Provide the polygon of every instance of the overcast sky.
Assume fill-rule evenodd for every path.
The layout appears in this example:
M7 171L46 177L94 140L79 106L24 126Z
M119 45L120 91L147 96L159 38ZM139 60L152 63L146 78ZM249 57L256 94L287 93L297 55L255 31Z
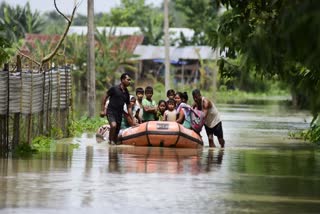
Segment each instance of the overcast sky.
M41 12L43 12L55 10L53 0L0 0L0 3L5 2L13 6L18 5L24 6L27 2L29 2L32 10L37 10ZM111 7L119 6L120 4L120 0L94 0L94 7L95 13L100 12L109 12ZM75 0L56 0L58 8L63 12L67 14L71 14ZM77 9L77 13L86 14L87 12L87 0L77 0L77 2L81 2L81 6ZM156 6L160 6L163 1L164 0L145 0L147 4L151 4L151 3Z

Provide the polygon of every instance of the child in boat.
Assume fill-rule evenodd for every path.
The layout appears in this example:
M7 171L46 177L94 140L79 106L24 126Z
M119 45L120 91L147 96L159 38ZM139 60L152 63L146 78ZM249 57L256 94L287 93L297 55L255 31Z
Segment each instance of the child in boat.
M175 95L175 91L173 89L169 89L167 92L167 100L172 99L174 99Z
M147 86L145 89L145 96L146 98L142 100L143 112L143 121L154 121L155 119L156 114L157 110L157 106L156 102L152 99L153 93L153 89L151 86Z
M158 103L158 109L156 115L156 120L161 121L165 120L164 119L164 114L167 108L165 100L160 100Z
M143 109L142 102L144 95L144 89L140 87L139 87L137 88L136 89L136 105L140 108L138 116L138 123L142 123L143 113Z
M187 103L188 99L188 96L186 92L182 93L183 92L177 92L175 96L176 108L176 112L177 110L178 117L176 121L177 122L181 124L186 128L191 129L191 122L190 113L191 105L190 107Z
M169 99L167 102L167 109L164 113L164 121L176 121L177 117L177 113L175 107L175 103L174 99Z
M132 117L129 117L128 112L126 110L126 106L124 106L124 111L121 123L121 129L124 129L130 127L139 122L139 114L140 108L137 104L136 106L136 98L134 96L130 95L130 107L132 111ZM133 118L134 121L133 122L131 118Z

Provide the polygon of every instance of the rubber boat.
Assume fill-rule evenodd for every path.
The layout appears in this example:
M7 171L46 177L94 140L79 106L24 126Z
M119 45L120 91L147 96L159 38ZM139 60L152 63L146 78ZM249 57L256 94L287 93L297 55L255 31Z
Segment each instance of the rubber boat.
M149 121L127 129L123 130L118 139L124 145L142 146L165 147L188 148L198 148L203 146L203 142L201 136L192 130L186 128L179 124L175 122L163 121Z
M109 165L117 166L119 168L111 168L120 171L132 172L137 173L166 173L175 174L188 173L197 174L201 172L206 167L201 165L207 163L202 161L201 160L203 149L201 148L197 149L181 148L150 147L140 147L124 145L119 146L113 146L109 147L109 156L111 157L109 160Z

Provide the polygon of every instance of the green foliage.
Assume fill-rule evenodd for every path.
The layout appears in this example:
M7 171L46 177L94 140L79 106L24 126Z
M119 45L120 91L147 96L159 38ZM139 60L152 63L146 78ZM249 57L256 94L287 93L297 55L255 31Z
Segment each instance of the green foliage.
M191 41L187 41L183 35L181 35L182 41L181 45L207 45L210 40L210 36L211 32L214 32L217 27L217 23L216 19L218 12L218 8L214 1L206 0L196 0L198 1L190 0L173 0L176 10L183 12L186 17L185 27L190 28L194 30L194 35Z
M121 0L120 6L111 9L110 14L103 14L98 21L98 25L103 26L111 26L134 27L138 26L145 37L144 44L149 45L158 45L161 43L163 35L163 11L159 10L159 9L145 3L145 0Z
M50 40L43 41L37 40L36 41L35 39L33 47L30 43L26 43L26 45L30 51L32 55L33 59L35 59L39 61L47 55L52 52L56 45L56 43L54 43ZM59 54L61 56L63 55L58 52L58 53L53 59L53 60L57 60L59 59ZM60 51L61 53L61 49L60 47ZM64 58L62 57L60 57L60 58Z
M94 132L101 126L107 123L106 122L103 118L96 117L94 118L89 118L85 116L84 116L79 119L80 120L75 120L71 121L69 128L70 135L73 136L78 136L85 132Z
M117 76L120 74L119 69L124 68L129 71L136 72L137 70L134 64L130 60L134 55L127 51L122 45L124 40L127 39L127 36L123 36L119 37L112 36L112 31L107 33L104 29L101 33L96 30L96 39L99 45L96 51L96 80L97 78L96 87L101 89L106 87L108 88L112 86L115 82L115 81L120 79L120 76Z
M13 151L13 156L16 157L30 157L34 154L40 152L49 152L56 151L57 147L57 143L55 139L51 137L44 136L40 135L42 136L38 136L32 140L32 144L30 145L27 143L19 143ZM79 148L79 144L77 143L67 144L63 143L68 147L68 151Z
M20 39L25 37L25 33L40 33L44 25L44 22L40 15L39 11L32 12L29 3L22 7L18 5L16 7L12 7L4 2L0 6L0 19L3 23L5 27L5 38L12 42L16 42Z
M299 1L279 0L255 1L221 0L217 2L226 6L229 10L222 15L219 21L219 27L216 32L216 38L212 40L212 45L219 45L222 49L226 48L226 55L231 58L236 58L240 56L242 61L239 69L252 70L265 76L275 76L282 81L287 83L293 94L299 97L298 101L303 100L311 111L314 117L317 118L320 107L320 62L318 59L320 55L320 30L319 26L320 20L320 3L311 0Z
M4 31L4 27L0 21L0 66L8 60L10 55L8 52L8 48L10 48L10 44L8 40L5 38Z
M220 86L224 84L227 88L232 90L237 89L247 92L255 92L259 93L263 92L267 92L271 90L282 90L288 88L280 83L278 76L269 77L258 72L257 72L255 68L249 68L241 65L242 59L241 54L235 59L228 59L222 58L218 60L218 64L220 73L220 78L219 82Z
M13 62L12 63L16 61L16 57L17 49L22 47L24 42L24 39L19 39L18 41L10 43L10 46L6 47L4 50L8 56L7 58L9 62Z
M19 144L14 148L13 153L12 151L14 157L28 157L37 152L37 150L35 149L27 143L21 143Z
M44 136L39 136L35 138L32 141L32 148L37 151L39 152L50 151L55 142L52 138Z
M46 24L42 32L46 34L62 34L64 29L60 26L64 26L65 24L65 19L56 11L49 11L51 12L47 12L42 16L44 21Z
M51 127L50 133L50 137L55 139L59 139L63 138L63 132L60 128L54 127L52 129Z
M160 14L157 15L149 14L149 18L146 20L140 20L138 24L139 28L140 26L141 31L144 36L144 39L143 44L146 45L160 45L162 42L162 38L164 35L163 26L164 28L163 16Z
M87 59L87 39L85 35L80 35L72 34L74 35L67 36L65 41L66 41L65 49L65 53L68 57L72 64L74 64L79 71L84 70L84 65Z
M145 5L145 0L121 0L120 6L118 7L112 8L110 12L110 19L113 26L137 26L139 22L143 20L145 21L150 18L151 18L149 12L151 8L150 6Z
M301 139L312 142L313 143L320 145L320 120L319 116L316 120L311 123L310 129L304 130L303 131L290 133L290 136L294 138Z

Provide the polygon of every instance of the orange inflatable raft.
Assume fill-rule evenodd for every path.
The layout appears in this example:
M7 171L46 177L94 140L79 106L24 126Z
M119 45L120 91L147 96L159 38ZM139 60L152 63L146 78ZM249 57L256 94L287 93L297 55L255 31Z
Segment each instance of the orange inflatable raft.
M121 135L119 136L119 140L123 145L144 146L165 147L188 148L198 148L203 146L203 142L201 136L192 130L186 128L179 124L175 122L163 121L151 121L136 125L138 126L128 128L122 131Z

